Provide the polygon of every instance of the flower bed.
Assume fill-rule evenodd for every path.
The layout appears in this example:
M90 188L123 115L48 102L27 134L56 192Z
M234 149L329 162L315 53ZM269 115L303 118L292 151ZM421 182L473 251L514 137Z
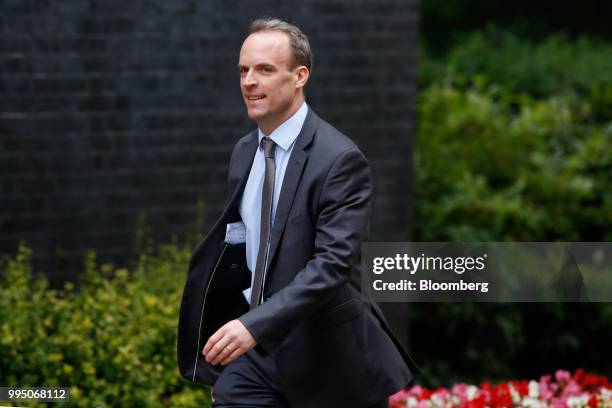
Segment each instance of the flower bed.
M612 408L612 385L607 377L585 373L583 369L577 369L573 375L567 371L559 370L553 375L543 375L539 380L516 380L493 385L487 381L482 383L479 387L462 383L456 384L450 389L442 388L430 390L417 385L397 393L390 398L391 408L409 407L420 408L435 408L439 407L450 408L520 407L537 408L551 407L556 408L572 407Z

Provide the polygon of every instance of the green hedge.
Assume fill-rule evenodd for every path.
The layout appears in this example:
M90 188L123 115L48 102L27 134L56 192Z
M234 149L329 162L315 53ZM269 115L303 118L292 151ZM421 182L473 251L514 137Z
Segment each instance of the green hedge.
M419 241L612 241L612 78L612 45L584 38L572 40L562 35L554 35L540 42L525 41L510 33L491 29L472 33L441 59L422 58L419 63L418 129L414 141L414 240ZM560 368L573 369L581 367L610 376L612 368L609 346L612 342L612 304L411 304L410 333L412 350L426 371L419 381L430 386L447 385L456 381L478 382L487 379L531 378Z
M491 27L466 35L459 44L441 58L430 58L425 48L420 49L421 55L418 66L418 74L419 86L424 89L432 85L449 84L464 90L474 86L491 86L499 90L499 97L507 99L515 106L519 106L533 98L544 98L570 92L588 101L591 108L589 120L605 124L612 119L612 45L608 42L583 36L573 40L562 34L553 34L541 41L532 41L523 39L510 32Z
M570 93L539 99L526 97L518 108L494 86L475 86L433 85L423 91L419 100L419 128L414 144L414 177L415 241L612 241L612 153L612 126L601 126L593 121L590 101ZM612 304L416 304L411 306L410 331L412 349L426 370L418 382L434 387L458 381L478 382L487 379L529 378L561 368L570 369L582 368L610 376L612 372L612 357L608 347L612 342Z
M492 88L461 90L455 87L434 85L421 94L419 106L419 128L414 146L414 199L416 215L415 236L416 240L537 241L612 241L612 230L605 227L612 225L612 194L609 188L612 183L612 127L596 126L589 121L591 110L589 102L570 94L540 100L526 99L517 112Z
M208 389L190 384L179 377L176 361L176 333L179 304L190 252L173 245L161 245L158 256L142 256L133 273L107 265L97 266L94 252L87 253L85 267L77 288L68 282L62 291L50 290L47 280L41 277L33 278L29 261L30 249L21 243L16 256L3 260L0 278L0 384L7 386L70 386L72 406L81 407L204 407L209 403Z
M419 81L423 88L418 99L418 128L414 143L415 175L416 240L608 241L612 238L612 232L606 226L612 225L612 194L608 188L612 180L612 45L587 39L570 40L562 35L554 35L539 43L522 40L510 33L491 29L474 33L440 60L425 58L419 64Z

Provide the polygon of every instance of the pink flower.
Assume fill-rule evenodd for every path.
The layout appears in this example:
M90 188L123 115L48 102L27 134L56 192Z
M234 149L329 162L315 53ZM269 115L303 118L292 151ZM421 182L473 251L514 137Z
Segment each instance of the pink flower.
M458 396L461 402L466 402L470 399L467 394L468 394L468 390L469 386L467 384L463 383L459 383L452 386L451 393L454 395Z
M554 395L558 385L550 383L551 375L545 375L540 377L540 390L541 398L545 401L550 401Z
M424 388L419 385L415 385L408 390L408 395L416 397L418 399L420 399L423 393L424 389Z
M558 383L563 384L564 384L570 381L571 377L570 373L568 371L562 370L557 370L555 373L555 377Z
M408 391L406 390L400 390L400 391L390 397L389 398L389 403L392 408L405 406L408 395Z

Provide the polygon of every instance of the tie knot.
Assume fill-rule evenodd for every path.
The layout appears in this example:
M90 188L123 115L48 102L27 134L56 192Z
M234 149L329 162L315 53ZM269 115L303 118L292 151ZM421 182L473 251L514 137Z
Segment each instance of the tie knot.
M270 158L274 159L274 150L276 145L274 141L271 138L267 137L263 137L262 140L262 145L264 152L265 159L266 158Z

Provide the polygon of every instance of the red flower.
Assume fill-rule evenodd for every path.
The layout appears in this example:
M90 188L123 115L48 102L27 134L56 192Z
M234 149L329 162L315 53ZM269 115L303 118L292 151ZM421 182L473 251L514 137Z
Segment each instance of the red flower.
M592 387L593 390L598 389L603 386L604 387L608 386L609 384L607 377L604 376L588 375L585 378L584 387Z
M491 390L491 407L504 408L514 406L511 393L507 383L503 383L498 385Z
M529 382L524 380L520 381L516 380L511 382L514 388L519 394L522 397L526 397L529 393Z
M584 373L584 369L580 368L575 371L573 378L584 391L594 392L599 390L601 386L602 387L610 388L610 382L606 376L602 376L591 374Z
M576 383L581 383L581 379L583 378L585 372L583 368L579 368L575 370L573 377L574 381L578 382Z
M467 401L463 406L463 408L486 408L486 400L485 395L481 394L479 396L470 401Z
M426 388L425 387L422 391L420 398L420 400L426 400L430 399L431 395L432 395L432 391Z

